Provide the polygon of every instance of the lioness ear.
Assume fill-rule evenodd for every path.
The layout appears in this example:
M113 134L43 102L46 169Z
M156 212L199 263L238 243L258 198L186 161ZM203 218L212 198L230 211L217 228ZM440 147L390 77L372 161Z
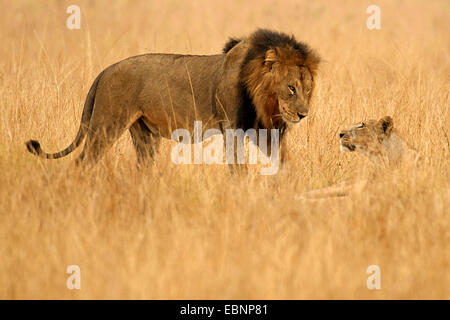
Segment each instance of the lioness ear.
M378 121L378 122L383 132L388 136L390 135L393 129L393 120L390 116L386 116L382 118Z
M277 62L278 60L276 51L274 49L270 49L266 51L265 56L264 64L267 66L272 67L273 63Z

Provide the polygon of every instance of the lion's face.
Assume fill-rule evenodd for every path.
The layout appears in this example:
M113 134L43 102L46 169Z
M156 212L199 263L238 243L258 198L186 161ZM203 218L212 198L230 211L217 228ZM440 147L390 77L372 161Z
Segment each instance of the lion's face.
M389 137L393 129L393 122L391 117L387 116L377 120L369 120L355 124L346 129L341 131L339 135L340 137L340 148L342 152L357 151L367 155L376 154L381 153L382 144L385 139Z
M308 115L310 98L313 88L313 79L309 70L303 66L278 66L279 70L278 71L281 75L281 79L278 83L277 88L277 93L279 109L282 119L286 122L296 123Z
M251 37L248 53L241 73L242 79L251 98L260 124L267 128L286 128L291 124L297 123L308 115L311 99L314 89L314 79L320 60L319 56L305 44L297 42L293 37L270 33L263 30Z
M279 48L266 50L264 65L266 69L266 78L269 78L270 88L276 98L276 104L278 107L274 116L276 121L280 118L285 124L294 123L298 123L300 120L308 115L311 96L314 88L313 74L309 68L305 65L305 61L294 49L282 49Z

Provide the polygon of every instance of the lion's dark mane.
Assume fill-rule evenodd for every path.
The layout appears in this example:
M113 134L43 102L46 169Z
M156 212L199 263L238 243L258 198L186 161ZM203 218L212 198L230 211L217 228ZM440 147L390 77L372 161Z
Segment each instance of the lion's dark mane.
M246 129L262 125L256 122L256 110L251 98L246 79L255 71L247 68L250 62L256 59L263 59L268 49L281 48L292 50L310 69L314 73L317 65L320 59L305 43L297 41L293 35L288 35L284 33L263 29L259 29L248 37L242 38L230 38L223 48L223 53L227 53L244 40L249 43L249 48L245 58L244 58L240 75L240 82L242 102L239 113L239 126Z
M290 47L299 52L305 60L311 52L309 46L302 42L297 41L293 35L288 35L284 33L274 31L266 29L259 29L250 35L248 39L250 43L250 48L246 60L247 61L264 54L268 49L276 47ZM245 38L230 38L223 48L223 53L227 53Z

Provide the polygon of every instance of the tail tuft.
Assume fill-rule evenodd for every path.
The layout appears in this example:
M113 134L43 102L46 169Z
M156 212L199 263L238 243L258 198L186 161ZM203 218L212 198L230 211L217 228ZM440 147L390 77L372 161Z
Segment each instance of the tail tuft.
M26 142L26 146L29 152L35 155L39 156L42 154L42 150L39 142L35 140L30 140Z

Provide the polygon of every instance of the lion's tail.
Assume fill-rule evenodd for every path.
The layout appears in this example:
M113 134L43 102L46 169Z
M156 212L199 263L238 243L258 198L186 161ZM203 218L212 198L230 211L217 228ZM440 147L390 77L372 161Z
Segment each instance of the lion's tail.
M43 151L41 147L39 142L35 140L30 140L25 143L28 151L37 156L48 159L57 159L66 156L79 146L85 137L88 129L94 106L96 92L99 81L103 73L102 71L97 77L91 87L87 96L84 107L80 126L77 135L75 139L68 147L61 151L56 153L47 153Z

